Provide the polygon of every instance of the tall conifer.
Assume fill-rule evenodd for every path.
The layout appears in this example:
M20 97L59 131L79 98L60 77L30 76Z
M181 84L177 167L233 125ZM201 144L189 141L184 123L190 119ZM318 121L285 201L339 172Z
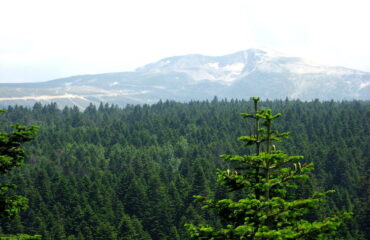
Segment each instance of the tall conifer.
M290 156L282 151L276 149L275 142L280 142L284 138L288 137L289 133L273 130L272 124L275 119L280 117L280 113L274 115L270 109L264 109L260 110L258 106L259 98L254 97L254 114L241 113L242 117L254 120L254 133L249 136L243 136L238 139L248 146L255 147L255 153L248 155L220 155L224 160L234 164L236 169L218 170L218 182L228 187L230 191L236 191L242 189L245 193L243 198L235 200L231 199L213 200L203 196L194 197L203 204L203 208L216 210L224 225L220 230L208 225L200 225L186 224L192 238L197 239L268 239L279 240L292 239L296 240L311 239L328 239L335 234L337 229L341 224L344 218L350 215L344 212L341 216L328 217L314 221L307 220L306 215L325 201L325 196L333 192L315 193L309 198L303 199L290 199L289 189L294 189L298 187L297 180L307 179L309 172L313 170L313 164L301 164L302 156Z

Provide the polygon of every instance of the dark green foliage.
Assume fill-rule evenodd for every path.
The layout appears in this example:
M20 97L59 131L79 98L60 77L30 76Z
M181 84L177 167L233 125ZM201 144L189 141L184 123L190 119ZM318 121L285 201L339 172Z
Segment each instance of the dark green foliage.
M229 198L236 200L245 194L243 190L230 193L216 183L215 169L231 169L231 165L219 158L219 154L250 154L235 139L246 132L250 133L255 125L241 118L238 113L244 111L253 111L253 106L249 102L235 100L227 101L219 99L213 102L192 102L185 104L167 101L152 105L131 106L121 109L115 106L103 105L97 108L91 107L83 113L77 107L60 110L54 105L37 105L32 109L21 107L9 107L0 120L1 132L6 132L6 127L15 122L25 125L39 125L40 129L34 140L27 145L27 157L23 166L10 172L0 179L17 185L14 194L28 197L29 207L13 220L0 220L1 232L11 234L22 232L42 235L43 239L52 240L59 238L84 240L101 238L107 228L110 232L106 238L121 239L126 231L139 235L144 239L190 239L183 224L191 222L196 224L209 223L218 229L223 224L214 212L202 211L199 205L193 202L193 194L201 194L217 199ZM283 131L291 130L292 136L279 144L279 148L290 155L301 154L305 156L303 164L313 161L315 166L312 176L303 183L297 182L298 188L286 192L291 199L308 198L316 191L321 192L327 189L335 189L336 193L332 194L323 208L308 215L309 220L331 215L338 211L353 211L353 218L342 227L337 238L364 240L366 231L363 227L366 222L366 206L364 189L368 189L364 181L369 163L370 121L369 102L334 102L266 101L262 105L282 113L281 119L274 124L276 130Z
M238 138L248 146L255 146L255 153L247 155L235 155L225 154L220 157L236 166L234 170L218 170L218 182L228 187L230 191L244 190L243 198L214 200L200 195L194 197L204 204L203 209L215 209L224 222L222 229L217 229L209 225L199 224L201 225L186 224L191 236L195 239L273 239L279 240L290 239L328 239L329 235L334 235L341 224L344 217L350 216L345 212L342 217L334 216L311 222L304 218L312 210L318 208L320 204L324 202L323 197L332 192L314 193L310 198L292 199L288 196L288 189L298 189L297 180L303 180L308 178L308 173L313 170L313 164L302 164L300 160L304 156L289 156L280 150L276 150L275 142L280 142L288 136L288 132L281 132L272 129L273 120L281 116L281 114L273 115L270 109L258 110L259 98L253 98L255 110L254 114L241 113L244 118L251 118L255 120L255 131L249 136L245 136Z
M33 139L34 136L37 129L36 127L28 127L17 124L12 125L13 130L9 133L5 132L0 132L0 175L6 174L11 170L22 165L25 155L23 145ZM16 184L4 183L0 183L0 217L15 217L21 210L25 210L28 206L28 199L25 197L13 194L10 191L16 188ZM21 234L22 235L0 236L0 239L40 239L40 236L32 236ZM18 224L14 226L14 230L21 232L22 228L19 222L19 218L16 218ZM0 111L1 114L4 111Z

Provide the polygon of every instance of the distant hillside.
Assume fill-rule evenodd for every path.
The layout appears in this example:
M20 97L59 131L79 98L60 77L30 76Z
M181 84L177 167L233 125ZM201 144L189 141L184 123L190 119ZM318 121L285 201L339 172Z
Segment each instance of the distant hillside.
M223 56L216 56L190 55L171 57L144 66L133 72L111 73L76 76L39 83L0 84L0 105L32 105L36 102L56 102L60 107L76 105L83 108L91 103L107 102L120 105L152 103L167 99L181 101L212 99L215 95L221 98L247 98L251 96L258 96L271 99L281 99L285 98L307 100L317 99L326 100L350 100L355 99L366 100L370 99L370 73L355 70L342 67L325 66L308 62L300 58L287 56L269 50L250 49Z

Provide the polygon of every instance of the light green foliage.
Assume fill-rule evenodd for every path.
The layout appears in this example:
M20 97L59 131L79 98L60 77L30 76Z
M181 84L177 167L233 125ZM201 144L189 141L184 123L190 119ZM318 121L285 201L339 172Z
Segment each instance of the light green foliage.
M0 133L0 174L5 174L11 170L12 168L20 166L23 162L24 156L23 144L31 140L35 133L37 127L27 127L20 125L13 125L13 129L14 129L12 133ZM19 211L26 208L27 204L27 199L21 196L9 196L9 190L15 188L15 184L0 184L0 215L11 216L17 215Z
M17 234L19 235L5 236L0 236L0 240L40 240L43 238L39 235L31 236L23 234Z
M307 179L309 172L313 170L313 164L300 163L304 156L290 156L281 151L276 149L275 142L281 142L283 138L288 137L289 133L285 132L281 133L272 129L272 123L280 114L273 115L270 109L258 109L259 98L253 98L255 114L240 114L245 118L252 118L255 122L255 129L252 135L238 138L248 146L255 146L255 153L243 156L225 154L221 156L224 160L233 163L236 169L218 170L218 182L228 187L230 191L243 190L245 194L243 198L235 200L231 199L212 200L202 196L195 196L196 200L202 203L204 209L215 209L224 223L222 229L217 229L211 226L187 224L188 231L193 239L272 239L276 240L291 239L328 239L336 233L344 218L349 217L350 213L344 213L340 216L333 216L310 222L306 217L312 210L317 208L325 202L324 198L335 191L329 191L322 193L314 193L311 197L304 199L292 199L288 193L298 188L297 180Z
M12 126L14 130L10 133L6 133L0 132L0 174L5 174L14 168L20 166L23 162L25 155L23 147L23 144L29 141L34 137L37 127L28 127L17 124ZM6 184L0 183L0 216L13 217L18 214L20 210L27 209L28 199L22 196L14 195L9 193L11 189L13 189L17 186L13 184ZM0 237L0 239L42 239L38 236L18 235L14 236L6 236Z

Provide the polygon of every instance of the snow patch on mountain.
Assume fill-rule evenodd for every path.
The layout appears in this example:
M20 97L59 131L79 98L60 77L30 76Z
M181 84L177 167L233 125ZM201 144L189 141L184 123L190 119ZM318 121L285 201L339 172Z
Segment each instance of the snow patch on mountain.
M257 70L261 72L280 73L281 73L288 70L281 67L282 66L273 62L263 62L258 65L253 69L248 72L250 73L256 70Z
M232 72L235 74L240 74L244 68L245 66L245 64L243 63L233 63L235 64L231 64L224 66L226 67L223 67L224 70Z
M350 69L345 68L341 67L335 67L323 65L300 59L300 60L295 62L291 62L283 64L283 67L290 72L298 74L317 74L336 75L340 76L341 75L358 74L362 75L364 73Z
M237 63L229 64L226 65L221 67L219 62L212 62L207 64L206 63L206 67L209 67L215 70L221 71L224 72L230 72L233 74L240 74L244 68L245 66L245 64L241 62Z
M370 81L366 81L368 82L364 82L360 84L359 88L362 89L368 86L370 86Z
M151 63L137 69L137 72L148 74L156 73L167 74L179 73L186 74L193 83L191 84L197 84L202 81L216 82L226 86L230 86L242 79L246 79L250 75L254 73L258 76L262 74L283 74L294 75L297 86L297 93L292 95L300 96L302 92L313 84L323 84L316 80L320 74L321 78L330 77L334 77L345 78L344 81L349 81L353 83L354 79L367 79L368 73L362 73L358 71L341 67L335 67L318 64L298 57L292 57L270 49L262 48L264 49L249 49L222 56L207 56L196 54L171 57L162 59L157 62ZM316 77L312 76L308 82L299 82L302 80L297 80L305 75L317 75ZM332 85L338 85L334 82L331 82Z
M31 95L33 96L14 97L2 97L1 96L0 101L21 100L34 100L38 101L45 100L64 99L66 98L67 99L76 98L88 101L84 96L74 95L76 94L71 94L65 93L67 94L60 95L54 96L56 95L47 95L37 96Z
M207 66L211 67L209 68L215 68L213 69L219 70L220 69L219 64L218 62L210 62L212 63L208 63Z
M171 61L169 60L164 60L159 62L159 66L165 66L171 63Z
M116 80L115 82L109 84L110 87L115 86L119 84Z

